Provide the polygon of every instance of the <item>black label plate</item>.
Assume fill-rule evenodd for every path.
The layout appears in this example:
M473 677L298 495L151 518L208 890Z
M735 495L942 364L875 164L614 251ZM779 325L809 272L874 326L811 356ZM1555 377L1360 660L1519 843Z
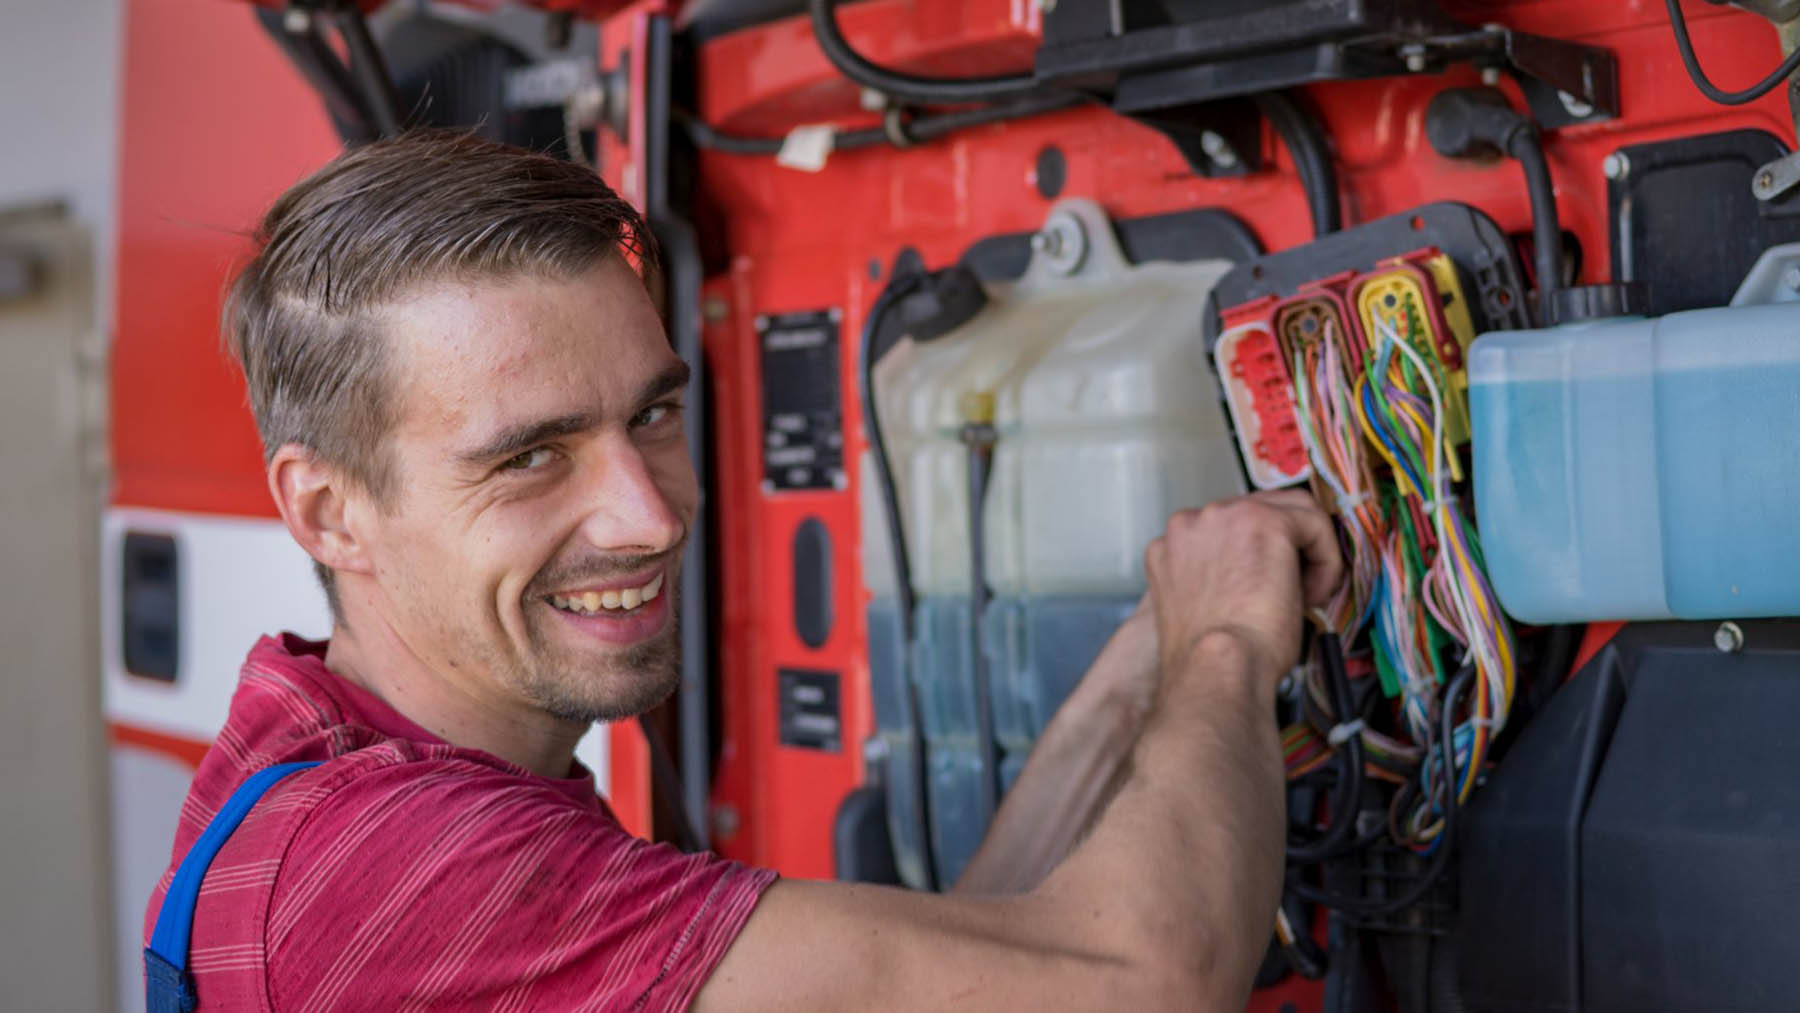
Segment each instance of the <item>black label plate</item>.
M779 713L779 742L785 746L835 752L841 749L841 728L839 678L837 672L783 668L778 671Z
M764 491L769 492L790 490L847 488L843 459L842 411L839 384L839 338L841 311L832 309L759 316L756 320L761 349L764 437Z

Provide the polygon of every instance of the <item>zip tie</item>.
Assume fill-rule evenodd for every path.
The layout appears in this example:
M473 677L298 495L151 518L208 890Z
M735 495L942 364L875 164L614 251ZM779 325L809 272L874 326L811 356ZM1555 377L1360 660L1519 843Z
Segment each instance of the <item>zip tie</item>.
M1370 500L1371 496L1366 490L1338 497L1338 507L1347 510L1352 510Z
M915 141L908 131L908 124L904 121L902 108L897 105L890 105L884 112L882 122L883 131L890 142L896 149L904 150L912 147Z
M1365 719L1359 718L1350 722L1338 724L1331 729L1327 736L1327 741L1330 746L1335 748L1341 745L1352 737L1359 735L1366 729Z

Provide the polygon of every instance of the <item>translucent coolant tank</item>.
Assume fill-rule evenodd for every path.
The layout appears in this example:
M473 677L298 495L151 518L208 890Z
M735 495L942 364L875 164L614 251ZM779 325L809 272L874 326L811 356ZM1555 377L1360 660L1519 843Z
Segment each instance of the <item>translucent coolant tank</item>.
M1232 265L1227 261L1128 263L1103 212L1089 201L1070 200L1054 214L1076 223L1084 249L1074 264L1040 252L1017 283L997 287L990 305L960 329L927 343L903 342L878 365L874 382L905 522L914 589L921 595L969 593L966 450L959 437L969 394L992 395L998 434L984 518L987 579L995 594L1142 593L1144 549L1174 511L1244 491L1242 473L1200 330L1209 290ZM865 550L879 552L885 543L875 483L862 482ZM892 569L884 554L866 560L871 591L891 591Z
M913 886L923 886L929 861L941 886L954 882L987 829L983 782L990 775L1010 786L1037 736L1144 590L1143 552L1174 511L1244 491L1243 477L1201 331L1208 295L1229 261L1128 263L1103 212L1091 201L1071 200L1054 208L1029 265L1017 283L989 285L989 305L959 329L927 342L902 341L876 366L875 389L904 523L916 606L908 629L899 616L886 524L873 467L865 456L860 486L872 691L877 727L887 754L888 823L900 875ZM968 451L960 437L970 403L991 404L997 437L982 518L988 600L977 631L971 611ZM984 771L975 673L978 662L987 672L999 770Z
M1790 304L1724 307L1675 313L1657 319L1619 318L1534 331L1497 332L1483 336L1471 348L1469 367L1478 525L1488 567L1502 605L1517 619L1537 623L1624 619L1696 619L1800 615L1800 308Z

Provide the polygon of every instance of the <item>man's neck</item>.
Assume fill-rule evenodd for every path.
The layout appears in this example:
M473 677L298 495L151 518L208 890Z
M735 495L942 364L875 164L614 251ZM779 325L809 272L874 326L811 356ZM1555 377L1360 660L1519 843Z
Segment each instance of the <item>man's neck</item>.
M336 624L324 661L330 671L370 692L411 721L452 745L484 751L542 776L558 778L568 777L574 758L574 747L586 730L582 724L559 719L525 702L501 697L496 686L473 684L467 675L460 678L439 673L416 655L392 629L373 619L363 619L352 628Z

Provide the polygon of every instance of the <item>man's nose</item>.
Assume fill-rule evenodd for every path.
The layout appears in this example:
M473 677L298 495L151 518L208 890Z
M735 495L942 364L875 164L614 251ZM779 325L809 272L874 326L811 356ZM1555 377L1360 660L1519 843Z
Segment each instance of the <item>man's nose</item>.
M584 496L591 509L583 525L589 541L598 548L620 552L653 553L666 551L678 545L686 534L687 521L670 498L677 491L669 487L678 476L662 475L637 445L626 436L602 440L602 451L592 465L592 479L585 485Z

